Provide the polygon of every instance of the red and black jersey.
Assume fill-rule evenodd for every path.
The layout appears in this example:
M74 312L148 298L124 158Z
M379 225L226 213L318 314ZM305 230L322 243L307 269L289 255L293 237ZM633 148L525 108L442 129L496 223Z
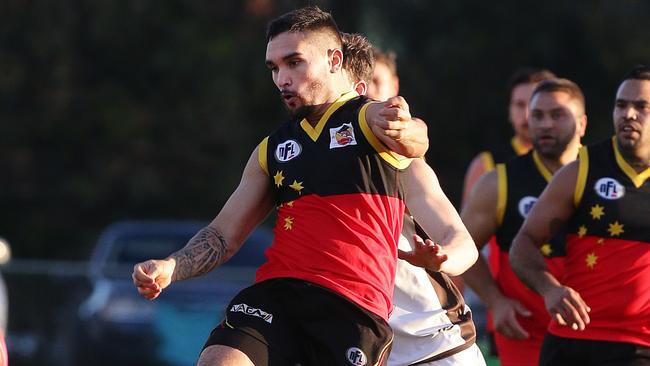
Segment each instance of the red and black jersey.
M306 120L286 122L259 145L259 163L268 173L274 190L278 213L273 244L266 252L268 261L257 271L257 282L280 277L297 278L315 283L333 290L364 308L387 319L392 297L399 235L401 231L404 208L401 174L411 160L399 160L374 136L365 120L365 112L370 100L349 92L329 108L314 128Z
M480 154L484 166L486 171L490 171L495 168L495 164L505 163L519 156L525 155L529 151L526 147L522 145L516 137L512 137L509 144L502 144L496 145ZM489 269L494 276L498 273L500 264L499 259L499 255L490 255L488 259ZM490 253L499 253L496 237L493 236L488 243ZM488 317L488 328L492 330L491 317Z
M541 297L521 282L512 269L509 262L509 251L513 240L536 201L552 177L551 172L543 165L536 151L532 151L523 156L515 158L504 164L497 164L498 189L497 210L496 215L499 227L496 233L496 238L499 249L500 267L495 276L496 281L505 296L516 299L531 311L532 315L528 317L522 317L518 316L517 320L530 334L531 338L541 341L547 328L550 318ZM550 271L556 276L561 277L563 273L563 263L565 252L564 233L560 233L540 247Z
M554 334L563 337L626 342L650 346L650 182L650 168L639 174L626 162L619 151L615 137L580 150L579 170L575 193L576 210L568 225L566 271L562 283L578 291L590 308L590 322L583 331L575 331L551 322L550 331Z

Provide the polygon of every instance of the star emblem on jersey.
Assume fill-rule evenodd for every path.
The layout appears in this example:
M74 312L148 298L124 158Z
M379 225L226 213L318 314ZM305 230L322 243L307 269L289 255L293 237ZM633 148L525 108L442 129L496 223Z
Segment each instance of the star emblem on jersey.
M287 230L291 230L293 226L294 218L290 217L285 217L284 220L284 229Z
M593 206L592 206L590 210L590 214L594 220L599 220L604 214L604 207L597 204Z
M620 223L617 221L613 222L615 223L610 223L608 228L607 230L611 237L612 236L620 236L623 232L624 234L624 225Z
M594 267L597 263L598 257L594 254L596 253L592 252L588 254L585 260L586 264L589 268L593 269Z
M540 250L544 256L548 257L552 253L552 249L550 244L548 243L544 244L540 247Z
M285 204L289 207L293 207L295 201L289 201Z
M273 178L274 178L274 182L277 188L278 187L282 186L282 184L284 179L283 172L284 171L277 171Z
M296 191L300 194L301 194L301 190L305 187L302 186L302 182L297 182L295 179L292 184L289 187L295 190Z
M583 225L582 224L579 228L577 233L580 238L584 237L586 235L587 231L587 227Z

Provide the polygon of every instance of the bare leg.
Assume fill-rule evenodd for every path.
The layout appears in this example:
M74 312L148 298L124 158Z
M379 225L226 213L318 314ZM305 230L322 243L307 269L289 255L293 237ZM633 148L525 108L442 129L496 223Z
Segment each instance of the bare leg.
M212 345L203 350L198 361L197 366L255 366L245 353L237 349L228 346L220 345Z

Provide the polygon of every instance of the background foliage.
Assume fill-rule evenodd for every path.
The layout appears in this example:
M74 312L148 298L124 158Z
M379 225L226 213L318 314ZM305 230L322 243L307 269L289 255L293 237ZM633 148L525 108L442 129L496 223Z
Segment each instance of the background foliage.
M255 145L286 117L264 64L264 33L267 20L307 2L262 0L232 1L189 0L185 1L124 0L106 1L72 0L0 1L0 235L10 240L16 257L81 259L86 257L99 230L110 222L122 218L194 218L207 220L216 214L238 182L243 166ZM584 87L589 119L587 143L611 134L611 108L616 87L622 74L635 64L650 61L648 2L627 0L576 2L553 0L538 2L509 0L490 2L474 0L418 1L311 1L332 12L343 30L364 33L376 44L397 51L402 90L414 114L428 121L431 144L428 159L454 203L458 204L464 171L469 161L484 146L508 141L506 79L520 65L544 66Z

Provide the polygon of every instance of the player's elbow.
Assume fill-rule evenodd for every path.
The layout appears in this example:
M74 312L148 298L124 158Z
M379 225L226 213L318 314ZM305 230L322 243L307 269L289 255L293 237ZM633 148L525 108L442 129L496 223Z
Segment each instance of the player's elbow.
M464 234L457 239L458 250L453 254L457 259L449 262L450 265L442 269L442 271L451 276L457 276L461 275L474 265L480 255L474 242L469 234Z

